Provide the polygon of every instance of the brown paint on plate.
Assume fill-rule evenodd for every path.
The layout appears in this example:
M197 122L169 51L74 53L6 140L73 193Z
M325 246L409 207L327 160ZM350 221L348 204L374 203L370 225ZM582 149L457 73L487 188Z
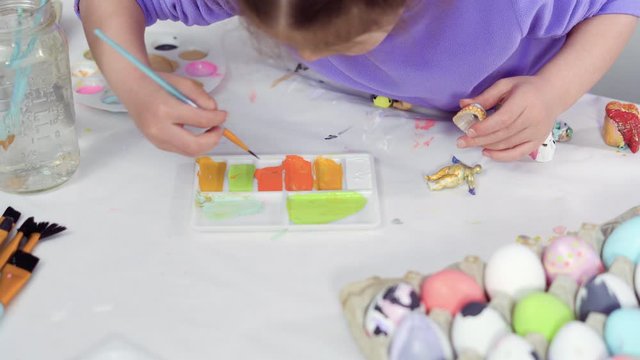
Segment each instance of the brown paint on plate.
M163 56L153 54L149 56L149 60L152 68L156 71L168 73L173 73L178 69L179 65L178 63L167 58Z
M83 57L88 60L94 61L93 55L92 54L90 50L86 50L83 54Z
M188 50L190 51L185 51L180 54L179 55L180 58L184 60L190 61L194 61L203 59L208 56L208 54L202 51L198 50Z

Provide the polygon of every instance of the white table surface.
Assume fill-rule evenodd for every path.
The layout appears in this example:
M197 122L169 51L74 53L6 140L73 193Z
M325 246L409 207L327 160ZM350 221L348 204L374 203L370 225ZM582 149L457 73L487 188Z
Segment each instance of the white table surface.
M599 132L607 99L588 95L560 118L575 127L574 139L568 144L560 144L554 162L543 164L525 161L504 164L483 160L486 171L479 176L478 195L472 198L463 188L442 192L429 192L421 176L448 163L453 154L470 163L481 160L480 150L458 151L454 142L459 133L452 123L440 122L428 131L416 131L413 120L405 114L374 109L365 102L315 89L303 80L291 80L271 90L271 83L283 73L261 63L236 20L208 28L198 28L184 34L185 27L165 24L156 27L191 36L213 37L212 47L225 52L231 72L213 95L230 114L228 125L260 154L368 152L376 156L384 226L373 231L347 232L214 234L194 232L189 226L189 210L192 203L193 159L159 151L143 138L126 114L112 114L77 106L77 124L82 155L81 166L73 179L56 190L32 195L0 194L0 207L11 205L28 217L65 224L70 230L36 249L41 262L26 290L11 304L0 324L0 359L55 359L87 358L129 345L153 359L356 359L360 356L342 317L338 294L343 285L374 275L399 276L409 269L430 273L471 253L487 258L498 246L513 241L518 234L549 236L556 225L576 229L583 222L601 223L639 204L640 155L624 154L603 144ZM72 61L77 61L86 47L84 36L67 0L62 21L70 41ZM214 154L241 154L237 148L225 141ZM329 141L323 138L352 126L342 137ZM126 356L102 358L134 359L134 349ZM430 146L413 147L417 143L430 142Z

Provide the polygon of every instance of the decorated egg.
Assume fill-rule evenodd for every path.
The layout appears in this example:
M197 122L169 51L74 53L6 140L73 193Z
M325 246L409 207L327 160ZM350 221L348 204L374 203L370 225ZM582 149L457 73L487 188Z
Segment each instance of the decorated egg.
M634 274L635 280L635 284L636 292L639 299L640 297L640 263L639 263L636 268L635 275Z
M510 332L510 328L501 314L496 310L483 303L479 303L473 302L466 305L462 309L454 318L451 331L453 346L457 354L461 354L467 351L472 351L483 357L485 357L494 344L502 337Z
M608 273L603 273L593 278L583 285L578 292L576 299L576 312L580 320L585 321L590 312L597 312L607 315L620 308L629 307L637 307L638 303L633 290L621 279L615 275Z
M618 256L625 256L635 263L640 262L640 215L624 222L615 229L607 239L603 247L602 256L607 267L610 267Z
M462 307L471 302L486 302L486 298L483 290L477 283L474 278L462 271L451 269L447 269L427 277L422 284L421 295L422 302L428 311L435 309L443 309L448 311L453 315L459 312Z
M548 360L569 360L573 359L588 360L604 360L608 355L607 349L603 340L597 332L583 322L575 321L571 321L565 325L558 331L551 344L548 351Z
M567 323L574 319L571 309L563 302L555 296L549 293L537 292L528 295L518 302L514 308L513 317L513 325L516 333L522 336L526 336L529 334L536 333L544 336L549 343L552 340L558 330Z
M520 244L509 244L501 248L492 255L487 264L485 272L485 287L490 297L493 297L500 293L505 294L515 299L519 299L528 293L538 291L544 291L546 286L545 271L539 258L535 253L525 246Z
M540 358L531 344L521 337L515 334L509 334L502 337L491 350L487 356L487 360L538 360Z
M605 325L604 337L610 352L614 355L624 355L636 357L640 357L640 310L636 308L628 308L614 311L609 317Z
M406 315L420 307L420 300L418 295L411 285L406 283L399 283L385 289L375 297L367 309L365 316L365 328L369 336L390 336Z
M543 256L543 264L546 271L548 282L551 283L558 275L566 275L574 279L578 284L582 284L594 276L604 271L604 267L598 254L592 246L585 241L577 237L568 236L564 236L553 240L545 250Z
M450 343L441 329L436 323L421 312L412 312L407 315L400 324L394 334L389 349L389 360L432 360L453 359L453 355Z

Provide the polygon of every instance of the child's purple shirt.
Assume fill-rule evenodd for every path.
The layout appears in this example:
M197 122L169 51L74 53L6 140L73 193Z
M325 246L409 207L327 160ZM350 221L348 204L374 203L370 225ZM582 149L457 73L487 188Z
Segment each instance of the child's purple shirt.
M416 0L405 12L401 21L382 44L368 54L356 56L332 56L307 64L314 70L329 79L358 90L373 94L382 95L423 106L447 110L456 110L460 99L477 95L501 78L523 75L534 75L561 49L571 29L584 20L597 15L618 14L640 15L640 0ZM149 26L158 20L180 21L190 25L206 25L237 15L233 0L137 0Z

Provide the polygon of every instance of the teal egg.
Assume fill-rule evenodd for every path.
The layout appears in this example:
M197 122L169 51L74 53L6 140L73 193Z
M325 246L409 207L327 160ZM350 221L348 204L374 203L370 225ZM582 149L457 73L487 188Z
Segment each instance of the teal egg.
M627 355L636 357L640 357L640 343L639 339L640 329L640 309L634 308L624 308L614 311L609 317L606 323L605 328L604 337L610 352L614 355Z
M620 256L624 256L630 259L632 262L637 263L640 261L640 215L626 221L617 227L609 236L604 245L602 253L603 260L608 268L610 267L616 258Z

